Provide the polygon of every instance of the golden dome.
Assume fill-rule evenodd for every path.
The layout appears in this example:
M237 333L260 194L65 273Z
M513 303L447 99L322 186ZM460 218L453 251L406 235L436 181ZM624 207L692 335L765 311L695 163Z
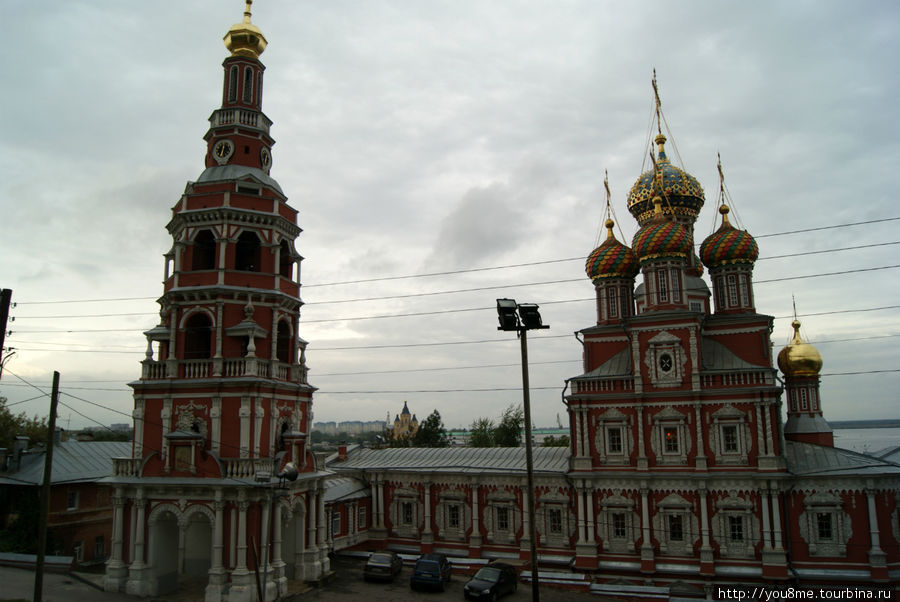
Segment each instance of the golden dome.
M223 38L226 48L230 51L232 56L241 56L253 58L258 58L264 51L267 45L267 41L259 28L251 23L251 9L252 0L247 0L242 22L232 26Z
M792 323L794 334L792 340L778 353L777 362L779 367L785 376L818 376L823 364L821 356L817 349L812 345L803 341L799 332L801 323L795 319Z

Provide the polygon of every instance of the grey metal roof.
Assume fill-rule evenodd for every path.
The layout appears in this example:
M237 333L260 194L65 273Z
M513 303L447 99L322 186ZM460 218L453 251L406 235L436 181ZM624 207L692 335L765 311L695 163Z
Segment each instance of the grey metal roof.
M82 442L71 440L59 443L54 449L51 484L94 481L112 474L112 457L127 457L131 455L132 442ZM46 451L23 454L21 467L18 471L4 473L0 478L0 483L9 484L24 484L37 485L42 484Z
M447 448L399 448L375 449L359 448L348 452L347 460L342 462L334 460L327 463L330 470L385 470L456 473L526 473L525 448L485 448L451 447ZM541 447L533 449L533 464L535 473L557 473L563 476L568 470L569 451L567 447Z
M631 353L630 348L627 347L593 370L582 376L588 377L628 376L633 376Z
M794 441L785 441L785 452L788 468L791 473L802 476L856 476L893 475L900 476L900 465L867 455L844 449Z
M369 487L364 483L358 479L350 477L334 477L324 480L324 500L326 503L344 500L365 498L369 496Z
M768 366L762 366L749 363L739 357L724 345L707 337L703 337L701 342L702 356L702 370L757 370L761 368L771 368Z
M249 176L266 185L283 195L283 191L277 181L260 169L255 167L239 165L225 165L221 166L214 166L206 168L201 174L197 180L198 183L221 181L238 180Z

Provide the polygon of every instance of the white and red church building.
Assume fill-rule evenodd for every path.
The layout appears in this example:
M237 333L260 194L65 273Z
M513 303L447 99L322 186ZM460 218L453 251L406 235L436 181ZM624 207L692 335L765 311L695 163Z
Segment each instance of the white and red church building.
M583 372L561 384L569 420L571 447L534 449L536 558L531 559L524 448L344 449L321 467L308 449L314 388L307 380L305 341L299 336L300 278L297 213L270 174L273 140L262 104L264 36L250 20L249 1L243 20L227 32L222 104L210 117L204 170L173 206L159 325L145 333L148 343L140 379L133 382L135 436L132 456L114 461L112 542L105 587L138 595L163 595L189 580L204 580L208 601L257 601L256 570L262 571L266 600L287 592L291 580L317 580L329 572L329 550L390 548L404 553L444 552L462 564L512 558L542 572L569 575L568 584L610 596L633 587L655 595L708 596L715 585L900 583L900 465L834 447L819 395L820 355L799 334L774 358L772 350L773 317L756 312L752 273L759 251L752 235L731 225L723 195L720 228L695 249L694 224L705 199L700 182L668 161L661 132L652 169L639 177L628 196L628 208L640 227L630 247L615 239L611 219L607 239L588 256L586 270L596 293L596 312L577 337L584 356ZM295 482L277 478L290 462L300 473ZM788 420L782 423L783 394Z

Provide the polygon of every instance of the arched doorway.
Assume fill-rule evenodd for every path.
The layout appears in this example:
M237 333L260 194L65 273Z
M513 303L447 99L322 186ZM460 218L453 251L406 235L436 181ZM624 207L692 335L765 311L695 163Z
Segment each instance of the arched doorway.
M204 583L211 565L212 529L210 520L203 512L195 511L189 515L184 523L184 529L183 562L182 573L193 580L199 576Z
M177 517L171 510L161 510L152 514L149 521L150 552L149 557L154 577L156 582L155 595L163 595L176 590L178 586L178 565L179 529Z
M304 569L304 557L306 534L306 513L305 506L301 500L294 505L290 519L282 522L282 559L285 564L285 576L290 580L303 580L307 578Z

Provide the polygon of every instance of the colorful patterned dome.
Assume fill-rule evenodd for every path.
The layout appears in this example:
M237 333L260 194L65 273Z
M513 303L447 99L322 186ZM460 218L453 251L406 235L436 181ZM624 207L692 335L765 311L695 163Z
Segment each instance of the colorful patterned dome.
M628 209L642 227L652 219L654 213L653 199L658 196L666 198L663 208L665 214L674 214L679 217L686 216L695 221L705 201L704 191L697 179L670 163L664 150L665 136L660 133L655 140L659 147L656 168L642 174L630 190L627 201Z
M692 251L693 245L690 234L685 226L675 221L671 221L665 218L661 208L662 200L657 196L654 200L655 210L655 219L640 228L633 238L632 245L633 251L641 263L648 259L658 258L675 257L687 258Z
M818 376L823 364L821 356L816 348L802 339L799 333L801 323L796 319L791 323L795 333L789 344L780 351L777 358L778 366L786 376Z
M724 204L718 210L723 217L722 224L718 230L704 240L700 248L700 257L703 263L710 268L727 264L753 264L759 256L758 246L755 240L748 232L734 228L730 223L727 216L729 212L728 206Z
M605 224L608 230L608 238L588 256L586 263L585 270L589 278L596 283L602 280L612 278L634 278L639 271L639 266L635 255L631 249L617 240L613 233L613 221L609 218Z

